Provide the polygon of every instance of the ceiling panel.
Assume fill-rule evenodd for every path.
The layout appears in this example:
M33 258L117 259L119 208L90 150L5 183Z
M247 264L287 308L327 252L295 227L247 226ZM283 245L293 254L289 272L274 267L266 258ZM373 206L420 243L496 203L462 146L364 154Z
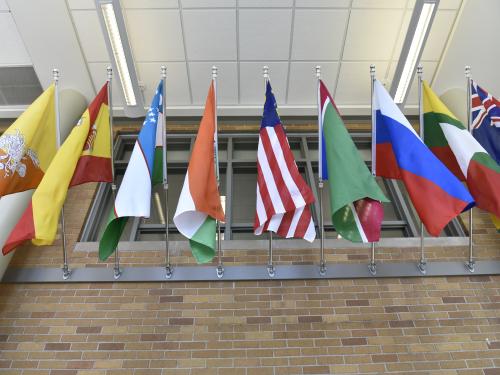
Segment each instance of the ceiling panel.
M376 66L377 78L383 82L388 68L388 62L380 61L372 61L370 62L343 62L341 66L338 86L335 100L339 103L351 105L369 105L370 103L371 90L370 75L370 64L375 64Z
M187 48L187 56L189 60L212 60L216 61L225 60L236 60L236 11L231 9L205 10L190 10L188 9L183 11L183 22Z
M9 10L8 3L7 5L6 0L0 0L0 11L7 11Z
M0 66L13 65L32 65L31 60L15 24L11 14L6 12L4 13L0 13Z
M286 97L286 93L288 66L288 62L242 62L240 65L240 88L241 92L240 97L240 103L248 105L250 104L263 105L265 97L265 88L263 74L263 66L267 65L269 68L270 79L277 102L281 104L285 103Z
M401 9L407 7L408 0L353 0L352 7L355 8L380 8L378 9L384 8Z
M371 10L359 9L353 9L351 13L343 58L345 60L387 60L391 59L391 54L399 32L404 11L388 9L381 10L375 9Z
M88 66L91 78L96 89L99 90L105 83L107 79L107 66L110 64L104 63L88 63ZM113 80L112 91L113 107L123 107L125 102L118 76L116 73Z
M236 5L236 0L181 0L182 7L185 8L209 8L230 7L235 7Z
M160 61L181 61L185 59L180 18L178 10L161 9L150 10L130 9L125 11L127 30L134 58L137 62Z
M260 10L247 9L239 11L239 36L240 60L288 60L289 56L292 10L288 9L276 9Z
M338 60L340 57L348 14L348 10L296 10L295 15L292 51L292 60Z
M171 8L178 8L178 0L120 0L122 8L129 9L150 9Z
M73 19L80 43L87 61L92 62L104 62L109 61L109 57L102 34L101 28L96 10L79 10L72 12Z
M238 4L240 8L241 7L253 7L257 8L276 7L292 7L293 5L293 0L275 0L271 1L267 0L239 0Z
M213 65L218 66L217 92L218 102L220 105L237 104L238 100L237 75L237 63L217 62L212 63L206 62L192 62L188 64L194 104L205 104L206 97L212 76L211 74Z
M167 68L166 91L165 89L167 106L176 105L187 105L191 104L186 66L185 62L170 62L164 64ZM161 78L161 72L160 68L162 64L158 63L138 63L137 68L140 81L144 87L143 92L146 105L150 105L151 101Z
M343 8L348 8L350 5L350 0L296 0L296 7L322 7Z
M93 0L66 0L68 1L68 5L71 10L91 10L96 8L95 5L95 1Z
M439 10L436 15L426 42L426 45L422 54L422 60L439 60L454 22L456 14L456 11L452 10Z
M319 65L312 62L292 62L290 68L289 88L287 104L294 105L301 105L299 104L309 105L317 103L317 82L315 70L315 66ZM338 62L327 63L323 62L321 64L321 73L322 79L331 91L332 96L333 95L338 67Z

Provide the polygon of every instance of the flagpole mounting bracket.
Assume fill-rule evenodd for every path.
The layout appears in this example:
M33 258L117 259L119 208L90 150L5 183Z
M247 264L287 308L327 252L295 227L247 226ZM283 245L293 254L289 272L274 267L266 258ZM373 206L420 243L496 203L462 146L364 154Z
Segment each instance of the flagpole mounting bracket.
M377 272L376 263L372 262L373 263L369 263L368 268L369 271L372 276L376 276Z
M426 275L427 271L427 262L424 260L420 260L418 264L417 263L417 267L421 274Z
M222 265L218 265L220 266L217 266L216 271L217 276L219 279L223 278L224 274L224 269Z
M319 273L321 276L325 276L326 274L326 263L323 261L321 261L319 269Z
M270 264L268 264L267 269L267 270L269 277L274 278L276 274L276 271L274 265Z
M171 279L171 278L173 274L173 269L169 263L165 268L166 273L165 274L166 279Z
M473 260L471 260L467 262L466 261L465 266L466 268L469 272L474 273L475 271L475 261Z
M66 264L62 269L62 279L64 280L68 280L71 276L71 271Z
M121 277L122 273L119 267L115 267L114 270L113 276L115 280L117 280Z

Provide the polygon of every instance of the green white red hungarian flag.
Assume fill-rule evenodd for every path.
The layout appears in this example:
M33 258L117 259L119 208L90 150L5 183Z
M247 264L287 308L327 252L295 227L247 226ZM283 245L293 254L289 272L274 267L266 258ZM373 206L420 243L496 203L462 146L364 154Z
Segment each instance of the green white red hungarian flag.
M212 82L207 96L204 113L200 125L177 207L173 220L180 233L189 239L192 253L198 263L206 263L211 261L215 255L216 237L216 220L224 223L225 219L218 189L215 168L214 142L217 142L215 124L215 90Z
M389 201L382 192L375 179L368 169L349 134L331 97L324 83L320 81L318 96L320 100L320 147L321 151L319 171L321 180L328 180L328 184L333 225L338 233L343 237L353 242L375 242L379 240L384 211L382 202Z
M470 192L474 198L477 206L495 215L500 217L500 167L465 127L450 111L432 90L425 81L423 87L424 115L424 141L439 159L459 178L465 181Z

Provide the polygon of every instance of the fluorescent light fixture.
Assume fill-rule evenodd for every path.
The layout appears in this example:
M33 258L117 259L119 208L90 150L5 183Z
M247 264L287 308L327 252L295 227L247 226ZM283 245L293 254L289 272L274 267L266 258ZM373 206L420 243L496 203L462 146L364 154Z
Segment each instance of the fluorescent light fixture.
M404 104L412 81L414 76L415 70L420 58L433 20L438 7L439 0L417 0L414 9L408 30L397 67L391 88L391 94L397 104Z
M112 3L101 3L101 9L109 38L113 54L120 79L126 103L130 106L135 106L137 103L126 59L122 41L118 27L114 7Z

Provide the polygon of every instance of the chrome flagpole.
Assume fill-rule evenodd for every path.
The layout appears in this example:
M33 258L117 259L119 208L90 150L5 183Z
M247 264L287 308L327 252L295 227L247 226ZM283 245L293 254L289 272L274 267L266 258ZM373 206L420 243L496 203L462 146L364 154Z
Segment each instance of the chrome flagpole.
M319 272L322 276L326 275L326 265L324 253L324 222L322 200L323 202L323 187L324 187L322 171L323 171L322 158L323 151L322 148L322 128L323 126L322 121L320 89L321 71L321 67L316 65L317 91L318 125L318 189L319 211L319 220L320 242L320 263Z
M422 87L423 68L420 63L417 68L418 86L418 94L419 116L419 133L421 139L424 143L424 124L423 105L422 94L423 96ZM427 271L426 269L427 263L425 258L424 235L425 235L423 222L421 220L420 227L420 260L417 267L421 273L425 275Z
M472 273L475 272L475 262L473 256L473 207L469 211L469 258L467 263L465 263L466 268ZM471 131L471 118L472 114L471 107L471 70L470 66L465 66L465 73L467 85L467 128L470 133Z
M166 66L162 65L161 68L162 90L162 129L162 161L163 179L165 223L165 248L166 258L165 269L166 273L165 276L168 280L172 277L173 271L170 261L169 242L169 216L168 193L167 163L167 157L166 153L167 143L166 118L166 82L167 70Z
M218 132L217 109L217 81L218 69L216 66L212 66L212 78L214 89L214 119L215 123L214 144L214 154L216 173L217 185L219 189L220 183L219 165L218 148ZM223 261L222 263L221 241L221 237L220 222L216 219L217 235L217 253L218 265L216 271L218 278L222 278L224 274Z
M107 88L109 113L110 135L111 164L112 178L112 184L111 184L113 204L114 206L116 199L116 189L117 189L115 181L114 151L114 145L113 122L113 112L112 89L112 78L113 72L111 66L107 66L107 78L108 84ZM121 274L119 259L118 246L115 250L114 257L114 278L115 280L120 278Z
M376 176L376 123L374 113L373 103L375 78L375 65L370 65L371 89L371 123L372 129L371 133L372 139L372 172L371 170L373 176ZM376 275L375 247L375 243L371 242L371 259L368 268L369 272L373 275Z
M273 262L273 232L270 230L268 230L269 238L268 262L267 269L268 273L270 277L274 277L275 275L275 268ZM267 84L269 80L269 67L264 65L263 70L263 74L265 86L265 93L267 90ZM266 99L267 101L267 96Z
M61 140L60 117L59 87L60 71L55 67L52 71L55 89L55 106L56 128L56 145L58 151L61 146ZM69 279L71 275L71 270L69 269L66 242L65 220L64 215L64 202L61 208L60 219L62 238L63 259L62 276L63 280Z

